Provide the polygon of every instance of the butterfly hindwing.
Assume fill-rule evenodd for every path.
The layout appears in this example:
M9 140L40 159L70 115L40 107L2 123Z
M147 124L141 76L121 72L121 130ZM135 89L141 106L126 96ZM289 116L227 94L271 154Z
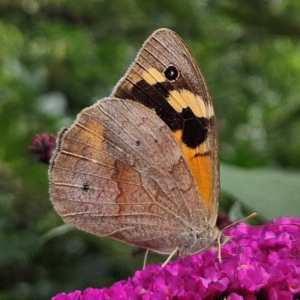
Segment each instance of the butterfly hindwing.
M62 132L59 138L60 144L54 155L52 166L50 172L52 184L50 192L55 208L65 221L83 230L102 236L112 237L140 247L167 254L174 250L174 240L179 247L183 247L186 225L197 226L207 213L205 205L196 206L192 203L199 195L193 178L171 131L166 125L155 113L144 106L131 101L126 101L119 99L108 98L99 101L94 105L82 111L71 128Z

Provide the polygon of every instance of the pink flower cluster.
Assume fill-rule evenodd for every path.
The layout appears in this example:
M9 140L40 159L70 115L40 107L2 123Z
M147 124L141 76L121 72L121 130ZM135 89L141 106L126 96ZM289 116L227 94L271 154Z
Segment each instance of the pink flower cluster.
M51 157L52 157L56 142L56 138L55 136L51 134L44 133L40 135L36 135L33 139L33 144L29 149L30 152L38 156L39 161L44 163L49 164Z
M168 299L186 299L190 300L203 299L207 300L214 299L240 300L271 299L300 299L300 218L281 218L267 225L259 227L252 227L243 223L232 229L225 234L232 237L228 244L222 247L222 263L218 261L216 252L209 250L187 258L183 258L169 264L163 269L158 265L148 265L145 270L137 271L133 278L115 283L109 288L96 289L88 288L82 292L76 291L68 294L62 293L52 298L52 300L89 300L112 299L157 299L161 300Z

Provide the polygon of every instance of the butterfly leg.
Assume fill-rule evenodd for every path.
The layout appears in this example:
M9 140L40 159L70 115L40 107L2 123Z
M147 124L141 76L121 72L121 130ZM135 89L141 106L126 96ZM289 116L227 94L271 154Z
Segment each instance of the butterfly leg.
M143 264L143 269L145 269L147 262L149 250L147 249L145 253Z
M222 246L223 246L233 237L229 236L226 236L224 239L224 236L220 236L217 240L218 246L218 259L220 263L222 263L221 250Z
M169 262L172 258L179 250L179 249L177 246L171 253L164 263L162 264L162 268L164 268Z

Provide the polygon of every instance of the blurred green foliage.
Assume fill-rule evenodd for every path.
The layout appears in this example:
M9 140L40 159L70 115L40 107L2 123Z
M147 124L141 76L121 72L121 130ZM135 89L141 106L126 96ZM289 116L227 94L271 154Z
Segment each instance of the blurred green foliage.
M252 209L257 209L255 203L259 203L263 219L268 217L289 214L300 215L298 188L300 163L300 2L296 0L273 1L269 0L208 0L204 1L188 0L171 1L163 0L88 0L82 1L60 0L1 0L0 5L0 233L0 299L47 299L61 291L71 291L89 286L102 287L129 276L142 265L142 257L131 257L131 248L115 241L97 238L70 228L60 227L63 223L52 208L48 195L47 166L40 164L28 152L33 136L44 132L55 133L63 126L69 126L81 109L110 94L112 88L132 61L143 42L156 28L165 27L173 29L184 39L197 59L209 85L220 127L220 157L222 162L237 166L233 168L224 165L222 183L224 188L223 207L230 208L225 204L240 200ZM246 172L236 167L248 168Z

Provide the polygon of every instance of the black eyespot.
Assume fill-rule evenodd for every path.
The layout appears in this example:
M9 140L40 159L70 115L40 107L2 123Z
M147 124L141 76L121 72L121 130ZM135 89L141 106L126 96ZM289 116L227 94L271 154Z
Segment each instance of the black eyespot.
M138 146L142 143L138 140L136 142L137 147Z
M83 191L88 191L90 188L89 184L85 183L85 185L84 183L82 187Z
M201 238L200 237L200 234L198 232L196 235L197 239Z
M176 67L171 65L172 66L169 66L165 69L164 74L166 78L170 81L174 81L174 80L178 79L180 74L177 68Z

